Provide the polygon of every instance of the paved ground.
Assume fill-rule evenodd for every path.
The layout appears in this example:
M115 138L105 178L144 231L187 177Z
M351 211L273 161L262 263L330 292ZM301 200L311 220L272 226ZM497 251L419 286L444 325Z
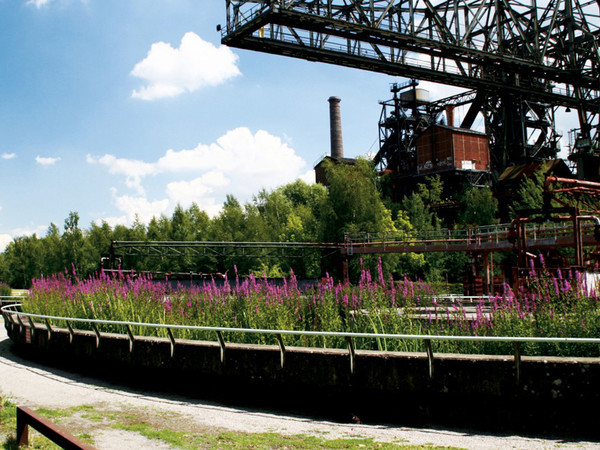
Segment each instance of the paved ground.
M460 430L436 429L419 429L371 425L339 424L300 417L288 416L264 411L234 408L223 405L146 392L136 392L89 378L35 364L12 353L10 341L0 319L0 393L17 404L39 408L57 409L85 405L105 413L112 411L141 411L163 424L172 424L173 428L197 433L218 430L224 430L254 433L273 432L284 434L317 435L324 438L353 437L367 437L382 441L399 442L406 444L428 444L476 449L544 449L559 448L600 449L600 442L571 442L559 439L488 435ZM93 436L96 446L101 449L171 448L163 443L149 440L136 433L113 429L102 421L86 419L84 414L76 425Z

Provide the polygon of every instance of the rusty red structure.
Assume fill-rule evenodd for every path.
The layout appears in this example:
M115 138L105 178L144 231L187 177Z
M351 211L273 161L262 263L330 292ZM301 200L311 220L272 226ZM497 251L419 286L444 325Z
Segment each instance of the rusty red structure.
M544 189L544 204L542 208L518 211L518 217L513 221L510 239L515 243L518 256L518 265L514 270L513 278L516 286L520 286L529 273L538 266L543 265L545 271L578 272L597 272L600 255L599 251L600 241L600 183L583 180L555 177L546 177ZM527 224L546 222L570 224L571 235L562 236L562 241L560 245L541 247L547 252L544 261L535 261L535 256L530 251ZM559 247L568 247L572 249L572 255L567 255L549 251ZM587 247L592 247L592 251L584 252ZM555 239L558 245L559 240Z
M511 281L514 289L526 284L528 278L543 269L549 271L561 270L566 275L570 272L597 272L597 264L600 257L600 209L598 200L600 196L600 183L548 176L545 183L544 204L541 208L518 211L518 216L512 223L466 229L448 229L425 231L382 233L361 233L347 234L342 252L347 260L355 255L370 254L438 252L458 251L470 253L474 260L471 282L480 286L471 286L470 294L493 293L497 288L495 279L493 254L497 252L516 252L517 265L512 268L512 273L504 273L504 280ZM571 253L567 252L560 253L559 249L572 249Z
M417 151L417 168L420 174L438 173L445 170L465 170L488 171L490 167L488 142L485 134L470 130L462 129L437 124L428 128L416 139Z

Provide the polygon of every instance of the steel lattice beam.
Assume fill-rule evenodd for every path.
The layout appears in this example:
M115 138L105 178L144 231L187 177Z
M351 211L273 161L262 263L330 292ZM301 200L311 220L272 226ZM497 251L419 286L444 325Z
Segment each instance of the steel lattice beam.
M334 252L339 251L339 244L316 243L276 242L213 242L191 241L113 241L111 245L111 254L115 257L117 253L129 256L164 257L230 257L234 256L249 257L273 257L302 258L308 254L322 252Z
M550 0L545 7L536 7L535 1L529 6L515 0L487 1L451 0L440 2L429 0L335 0L292 1L286 0L227 0L227 24L223 40L226 45L349 66L406 77L411 77L464 87L514 93L522 97L597 112L599 84L598 74L599 50L598 3L592 2L583 4L572 0Z
M557 139L542 121L551 123L554 108L562 106L577 110L582 137L597 142L600 108L600 4L595 1L564 0L530 1L508 0L226 0L227 20L222 42L230 46L362 69L403 77L419 79L477 90L485 100L486 126L498 171L523 159L555 157L556 151L550 147ZM541 135L531 148L518 149L527 143L527 123L523 131L524 138L518 137L520 127L513 124L515 138L503 135L504 123L522 120L539 122L530 130Z

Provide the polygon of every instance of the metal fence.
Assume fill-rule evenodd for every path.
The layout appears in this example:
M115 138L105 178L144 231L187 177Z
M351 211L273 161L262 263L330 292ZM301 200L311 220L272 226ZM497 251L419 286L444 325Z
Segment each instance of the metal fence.
M224 362L227 345L224 338L224 333L243 334L258 334L275 336L279 345L281 365L282 369L285 363L286 347L282 337L291 335L298 336L336 337L345 339L350 360L350 371L354 373L356 353L354 339L372 339L411 340L422 341L425 345L430 377L433 376L434 353L432 347L432 342L441 341L498 342L505 342L512 343L514 351L513 353L517 382L520 377L521 355L521 344L528 343L600 344L600 338L546 337L514 337L451 335L426 335L404 334L369 333L314 331L258 329L216 327L167 324L158 324L124 321L118 321L52 316L20 312L20 305L8 305L0 309L7 326L19 326L28 328L35 332L34 319L42 321L49 335L53 333L52 322L61 321L66 323L72 343L75 329L73 324L85 323L90 325L96 336L96 344L99 348L102 335L97 326L101 324L125 327L130 344L130 350L132 352L136 338L132 331L132 327L143 327L159 329L166 329L171 345L171 356L174 355L175 347L177 343L172 330L191 330L213 332L220 346L221 356L221 361Z
M0 307L3 306L17 304L21 304L23 300L24 296L0 296Z

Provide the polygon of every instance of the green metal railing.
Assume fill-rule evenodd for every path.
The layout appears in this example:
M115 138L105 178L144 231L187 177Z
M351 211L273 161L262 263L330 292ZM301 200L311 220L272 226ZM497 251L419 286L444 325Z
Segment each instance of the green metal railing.
M431 342L442 341L485 342L511 342L514 350L513 354L517 383L520 379L521 355L521 343L555 343L588 344L600 345L600 338L544 337L515 337L448 335L427 335L405 334L370 333L314 331L258 329L218 327L166 324L159 324L125 321L118 321L52 316L20 312L20 305L10 305L0 308L7 327L18 326L28 328L33 333L40 331L34 323L34 319L42 321L41 328L45 328L50 339L53 332L51 321L61 321L66 323L72 344L75 331L73 324L82 323L90 324L96 336L96 347L100 346L102 334L97 325L101 324L125 327L130 344L130 351L133 351L136 338L132 331L132 327L142 327L160 329L166 329L171 345L171 357L175 352L176 340L173 335L173 330L191 330L213 332L220 346L221 363L225 361L227 345L224 338L224 333L259 334L274 336L277 340L280 351L280 361L282 369L285 365L286 347L282 338L289 335L300 336L339 337L345 339L350 360L350 372L354 373L356 361L355 339L381 339L414 340L421 341L425 344L429 372L429 376L433 377L434 355Z

